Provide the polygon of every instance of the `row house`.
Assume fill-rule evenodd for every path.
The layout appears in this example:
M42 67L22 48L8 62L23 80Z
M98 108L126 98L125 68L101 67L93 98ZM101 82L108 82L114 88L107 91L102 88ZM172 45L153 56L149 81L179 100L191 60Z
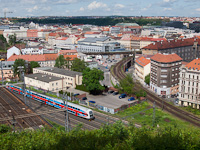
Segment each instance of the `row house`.
M194 59L194 60L190 62L186 65L183 65L181 68L180 74L179 89L179 104L182 106L190 106L193 108L195 108L200 109L200 59Z
M157 53L157 54L151 57L151 66L150 83L150 87L156 94L161 95L169 96L172 95L177 94L179 90L179 74L182 60L181 56L180 58L177 54L163 54Z
M200 40L195 38L191 38L189 39L177 39L169 41L165 41L157 42L151 44L147 46L142 48L142 54L150 55L154 55L158 53L168 53L170 54L175 53L180 56L183 60L188 62L196 58L199 58L200 56Z

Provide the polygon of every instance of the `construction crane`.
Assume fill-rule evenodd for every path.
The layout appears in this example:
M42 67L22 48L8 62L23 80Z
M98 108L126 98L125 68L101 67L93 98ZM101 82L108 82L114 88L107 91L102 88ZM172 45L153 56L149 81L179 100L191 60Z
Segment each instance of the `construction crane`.
M4 17L6 20L6 14L9 13L14 13L10 11L4 11Z

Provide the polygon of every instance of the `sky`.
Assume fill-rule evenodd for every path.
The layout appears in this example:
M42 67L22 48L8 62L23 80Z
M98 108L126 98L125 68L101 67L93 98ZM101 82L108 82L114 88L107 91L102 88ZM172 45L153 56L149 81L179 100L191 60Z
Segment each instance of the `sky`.
M112 15L135 16L177 16L196 17L200 17L200 0L0 0L0 17L4 17L4 11L12 12L14 13L7 13L7 17L18 17L39 16L108 16Z

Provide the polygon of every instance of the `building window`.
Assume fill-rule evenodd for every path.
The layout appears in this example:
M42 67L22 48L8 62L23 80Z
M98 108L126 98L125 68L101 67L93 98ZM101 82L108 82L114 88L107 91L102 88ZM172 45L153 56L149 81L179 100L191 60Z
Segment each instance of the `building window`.
M56 85L58 85L58 83L56 81Z
M52 83L52 86L54 86L54 83Z

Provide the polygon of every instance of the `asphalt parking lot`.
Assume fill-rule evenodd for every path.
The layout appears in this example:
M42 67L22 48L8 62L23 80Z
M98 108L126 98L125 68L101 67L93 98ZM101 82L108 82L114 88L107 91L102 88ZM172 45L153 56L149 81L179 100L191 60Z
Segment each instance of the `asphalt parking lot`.
M96 95L90 95L89 93L78 90L71 88L66 91L71 92L75 93L73 94L77 93L82 94L86 93L87 99L87 101L95 101L96 103L96 104L110 108L111 108L115 109L120 107L125 104L129 104L133 102L134 101L128 101L129 97L124 98L120 99L119 98L119 93L118 95L114 95L105 93L103 95L99 95L95 96Z

